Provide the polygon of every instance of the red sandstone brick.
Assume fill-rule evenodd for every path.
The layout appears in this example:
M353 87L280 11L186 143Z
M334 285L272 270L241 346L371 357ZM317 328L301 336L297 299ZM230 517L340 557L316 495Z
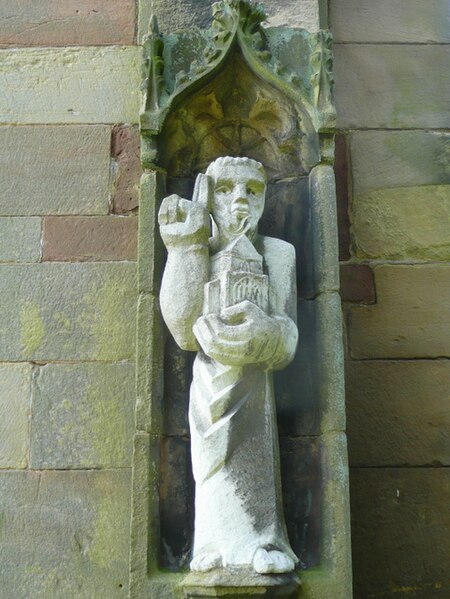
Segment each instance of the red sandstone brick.
M116 162L117 167L114 185L113 198L113 212L117 214L122 214L133 210L138 207L139 199L139 183L142 172L140 158L140 139L139 132L137 127L124 126L118 126L113 129L112 138L112 157Z
M352 264L341 264L340 269L340 293L342 301L367 304L373 304L376 300L374 277L372 269L368 265Z
M0 47L91 45L101 45L118 44L129 45L134 43L136 12L134 0L3 0L0 4Z
M126 217L106 216L80 217L82 216L58 217L50 216L44 218L43 237L43 261L110 261L135 260L137 255L137 218L133 216Z

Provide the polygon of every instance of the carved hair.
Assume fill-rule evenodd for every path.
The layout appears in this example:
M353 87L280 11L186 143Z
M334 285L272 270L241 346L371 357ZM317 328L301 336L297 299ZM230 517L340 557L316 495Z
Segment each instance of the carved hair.
M260 172L266 182L267 179L264 167L261 163L257 161L247 157L234 157L226 156L224 157L220 157L210 164L206 170L206 174L214 178L216 177L219 170L223 168L231 166L231 167L244 166L249 167L256 170Z

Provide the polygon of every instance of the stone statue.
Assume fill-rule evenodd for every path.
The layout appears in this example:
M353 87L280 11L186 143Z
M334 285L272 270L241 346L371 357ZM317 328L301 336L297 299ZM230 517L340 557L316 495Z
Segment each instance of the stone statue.
M198 174L192 202L173 194L164 199L159 212L160 233L168 251L161 292L161 308L166 324L180 347L185 350L197 351L190 394L189 415L193 470L195 481L195 532L191 571L205 571L222 567L251 567L258 573L281 573L293 570L297 559L289 544L282 509L279 467L279 454L274 397L271 371L284 368L293 358L297 344L295 264L295 249L287 242L257 234L257 226L264 209L266 186L265 170L260 163L248 158L222 157L211 163L205 174Z

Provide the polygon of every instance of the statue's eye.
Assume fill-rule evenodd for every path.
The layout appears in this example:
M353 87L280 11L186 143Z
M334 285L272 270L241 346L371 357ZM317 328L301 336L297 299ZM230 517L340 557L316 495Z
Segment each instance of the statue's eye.
M247 190L246 191L248 195L254 195L256 194L256 190L255 189L251 187L247 187Z
M225 185L221 185L221 186L216 187L215 191L220 194L229 193L231 190L229 186Z

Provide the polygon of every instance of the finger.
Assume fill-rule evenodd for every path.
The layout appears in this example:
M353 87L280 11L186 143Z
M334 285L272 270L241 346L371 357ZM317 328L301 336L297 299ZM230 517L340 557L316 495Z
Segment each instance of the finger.
M158 215L158 221L160 225L165 225L170 224L176 221L176 213L178 202L181 198L176 194L172 194L172 195L165 198L162 202Z
M207 231L209 236L210 230L210 219L209 214L204 208L199 205L192 204L191 209L186 219L186 222L189 228L194 231L201 230Z
M209 209L209 204L210 190L211 182L210 177L204 174L200 173L196 179L194 191L193 196L193 203L201 205L206 209Z
M221 312L221 316L225 321L230 322L237 324L244 322L250 318L254 318L256 315L260 315L262 311L257 305L253 303L248 300L245 300L236 304L223 309Z
M177 205L177 212L176 217L179 222L185 222L191 213L192 211L193 205L192 201L181 198L179 198Z

